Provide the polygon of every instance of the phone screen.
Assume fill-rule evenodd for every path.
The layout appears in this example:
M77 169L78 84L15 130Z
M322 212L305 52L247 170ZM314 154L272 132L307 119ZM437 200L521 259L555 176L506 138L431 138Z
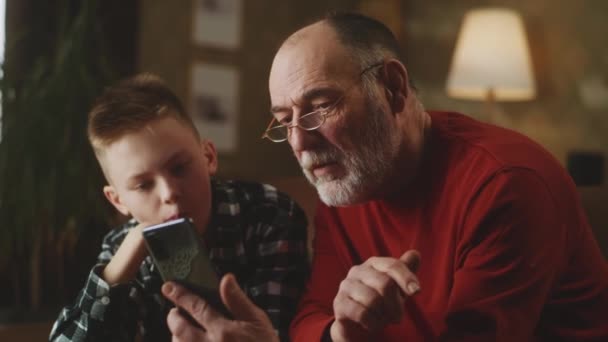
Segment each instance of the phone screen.
M174 281L194 292L206 300L214 307L226 315L228 311L224 307L219 295L219 278L197 233L191 219L185 218L180 218L175 220L152 226L143 229L142 233L146 243L148 250L164 281Z

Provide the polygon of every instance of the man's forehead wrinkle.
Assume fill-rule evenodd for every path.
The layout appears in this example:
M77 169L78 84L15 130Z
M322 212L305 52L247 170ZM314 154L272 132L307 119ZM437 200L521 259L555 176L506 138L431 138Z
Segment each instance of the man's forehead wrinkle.
M321 85L325 85L327 82L326 72L312 63L313 67L307 67L303 64L299 64L298 66L294 66L288 73L283 84L288 85L280 90L284 95L281 100L289 101L286 103L278 103L275 105L301 105L304 94L311 89Z

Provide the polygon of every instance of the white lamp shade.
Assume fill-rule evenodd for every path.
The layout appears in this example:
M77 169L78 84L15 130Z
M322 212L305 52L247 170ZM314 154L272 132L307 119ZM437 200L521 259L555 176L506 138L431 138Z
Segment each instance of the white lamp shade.
M530 55L522 19L514 10L500 8L470 10L466 15L457 41L447 82L447 92L450 97L478 100L487 99L491 91L495 101L520 101L533 99L536 93L532 70Z

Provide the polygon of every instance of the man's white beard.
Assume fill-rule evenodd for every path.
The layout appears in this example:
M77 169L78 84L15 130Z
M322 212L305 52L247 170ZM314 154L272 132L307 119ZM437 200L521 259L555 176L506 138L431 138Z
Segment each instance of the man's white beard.
M335 162L347 172L343 177L337 177L333 175L326 175L318 177L313 174L310 169L303 168L304 173L310 183L315 186L321 200L326 204L330 206L342 206L352 204L353 198L357 195L356 190L360 188L362 176L360 174L358 167L353 167L351 158L340 158L337 149L331 147L331 150L325 150L322 152L304 152L302 155L303 166L307 160L314 161L310 164L317 164L319 160Z
M402 139L396 139L398 134L395 127L390 127L387 118L388 114L383 112L382 108L374 105L374 100L368 97L367 104L367 123L361 126L364 129L360 132L351 132L351 138L355 145L356 150L342 151L332 145L325 146L313 151L304 151L301 156L300 164L305 175L309 182L315 186L321 200L328 206L346 206L370 200L373 195L377 193L387 180L386 178L393 169L399 146ZM313 165L325 164L329 162L338 164L345 171L345 175L338 177L331 175L316 177L309 168Z

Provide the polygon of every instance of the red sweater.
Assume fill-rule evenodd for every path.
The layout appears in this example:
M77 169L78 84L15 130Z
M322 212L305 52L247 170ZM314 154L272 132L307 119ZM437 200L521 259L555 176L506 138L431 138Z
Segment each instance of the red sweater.
M405 318L399 323L390 325L372 338L377 341L426 341L436 339L474 341L532 341L581 340L608 341L608 264L601 254L587 221L575 187L567 173L551 155L531 140L515 132L481 123L457 113L431 113L432 127L426 157L417 180L393 197L349 207L333 208L320 204L315 222L316 230L312 275L290 331L293 341L319 341L324 331L333 320L332 304L340 283L346 276L349 269L373 256L391 256L397 258L411 248L421 252L422 262L418 274L422 290L407 302Z

